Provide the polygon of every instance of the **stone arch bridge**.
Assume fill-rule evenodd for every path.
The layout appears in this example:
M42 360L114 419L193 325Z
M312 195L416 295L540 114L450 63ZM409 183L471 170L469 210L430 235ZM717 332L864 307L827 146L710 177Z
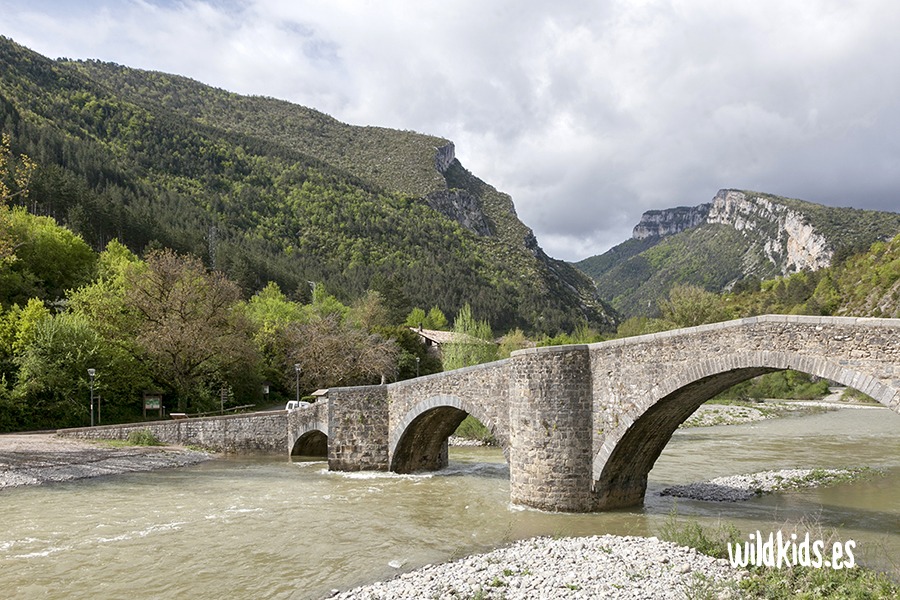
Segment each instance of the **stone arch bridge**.
M768 372L791 368L856 388L900 414L900 319L787 316L763 316L592 344L529 349L516 352L509 359L386 385L330 389L328 400L288 413L288 446L296 453L326 453L330 470L389 470L402 473L438 469L447 464L447 439L468 413L476 417L493 432L509 461L511 502L546 510L581 512L641 505L647 486L647 475L677 427L704 402L734 384Z

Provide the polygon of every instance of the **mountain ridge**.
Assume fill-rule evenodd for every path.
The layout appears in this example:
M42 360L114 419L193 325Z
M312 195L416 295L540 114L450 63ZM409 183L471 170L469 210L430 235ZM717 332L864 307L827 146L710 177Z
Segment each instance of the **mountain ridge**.
M502 331L515 327L550 333L574 329L581 323L608 330L614 326L615 314L602 302L590 280L569 264L546 257L529 228L517 219L512 199L468 172L457 159L450 140L413 132L344 124L323 113L280 100L234 94L182 77L92 61L50 60L5 38L0 39L0 127L12 133L15 151L33 157L39 166L28 205L34 213L52 216L82 235L96 249L117 238L136 251L162 246L197 255L234 279L249 293L272 281L301 295L309 280L321 281L338 296L351 301L373 286L409 305L437 306L450 315L469 302L474 312Z
M694 284L713 292L726 291L735 286L757 285L759 280L827 267L855 253L866 250L875 242L887 240L900 231L900 214L851 208L838 208L747 190L721 189L710 202L693 207L682 207L645 212L630 239L601 255L587 258L575 264L595 280L601 293L625 316L654 316L658 303L675 284Z

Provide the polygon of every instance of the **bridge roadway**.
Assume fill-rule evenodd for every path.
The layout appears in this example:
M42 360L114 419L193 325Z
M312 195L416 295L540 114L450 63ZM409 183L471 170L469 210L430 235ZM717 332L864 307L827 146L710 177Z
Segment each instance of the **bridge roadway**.
M224 452L275 451L327 457L329 470L389 470L401 473L438 469L447 465L447 438L469 413L486 425L497 439L509 463L511 502L544 510L579 512L605 510L642 504L647 485L647 475L677 427L705 401L737 383L768 372L791 368L856 388L900 414L900 319L768 315L592 344L527 349L516 352L509 359L385 385L332 388L326 400L287 412L162 422L157 424L67 430L61 433L81 437L124 437L130 429L149 426L163 441L195 444Z
M438 469L447 464L447 438L469 413L489 427L509 461L511 502L546 510L579 512L605 510L642 504L649 472L677 427L708 399L739 382L776 370L794 369L861 390L900 414L900 319L883 319L768 315L592 344L529 349L516 352L509 359L386 385L330 389L329 400L288 414L288 445L299 450L314 439L332 470L389 470L402 473Z

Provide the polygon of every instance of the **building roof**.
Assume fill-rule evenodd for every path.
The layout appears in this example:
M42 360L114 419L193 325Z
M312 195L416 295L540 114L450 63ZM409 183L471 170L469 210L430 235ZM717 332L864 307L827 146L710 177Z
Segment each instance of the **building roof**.
M437 345L455 342L476 344L489 343L474 337L450 331L424 329L420 327L410 327L410 330L416 333L421 337L428 340Z

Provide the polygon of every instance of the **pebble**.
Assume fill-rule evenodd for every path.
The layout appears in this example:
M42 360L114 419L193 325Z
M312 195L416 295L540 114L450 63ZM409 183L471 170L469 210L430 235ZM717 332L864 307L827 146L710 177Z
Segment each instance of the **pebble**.
M663 496L672 496L706 501L727 502L744 501L760 495L790 489L797 489L817 487L858 475L863 471L859 469L785 469L760 472L749 474L720 477L706 481L668 487L659 492ZM816 477L810 478L813 473L817 473Z
M684 598L694 591L712 586L720 597L728 597L745 572L730 567L728 563L702 554L693 549L654 538L605 535L582 538L534 538L517 542L505 548L439 565L430 565L397 578L346 591L333 596L343 600L388 600L414 598L456 599L463 598L505 599L509 600L538 598L550 600L584 598L659 599Z

